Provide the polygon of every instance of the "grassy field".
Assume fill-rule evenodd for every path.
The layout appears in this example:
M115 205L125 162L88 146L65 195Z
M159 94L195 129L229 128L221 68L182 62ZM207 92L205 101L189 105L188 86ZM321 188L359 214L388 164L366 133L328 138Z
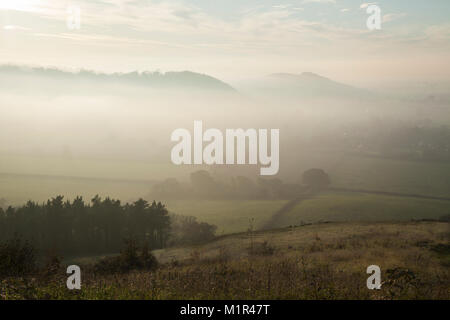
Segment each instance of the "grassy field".
M288 202L284 200L217 200L179 200L175 201L167 201L167 206L171 212L182 215L197 217L199 221L203 221L218 226L217 235L229 233L242 232L248 230L253 218L253 228L258 229L279 209Z
M292 209L273 221L272 228L322 221L405 221L413 219L435 219L450 214L450 201L432 200L359 193L331 192L316 196L302 201ZM267 222L271 220L272 215L285 205L288 201L281 200L273 201L268 200L252 201L244 200L240 201L226 200L221 201L209 200L184 200L182 201L168 201L167 206L171 212L183 215L196 216L198 220L207 222L218 226L218 235L245 231L249 228L251 219L253 219L253 226L255 230L259 229Z
M379 190L391 192L408 193L450 197L450 163L428 162L419 162L379 158L375 158L352 156L347 155L335 162L328 170L334 187L343 187L357 189Z
M10 205L20 205L30 199L43 201L60 193L71 198L77 195L82 195L89 199L98 193L104 196L108 195L123 201L128 201L149 195L152 181L162 180L172 176L182 181L187 181L191 172L206 167L192 166L177 166L170 163L119 159L76 158L51 156L28 156L0 154L0 199L5 198ZM315 167L322 168L329 173L333 187L374 190L450 197L450 163L420 162L353 156L335 152L321 152L315 151L294 159L283 159L280 169L280 177L286 182L299 183L302 171Z
M450 197L450 163L409 161L351 155L336 151L322 151L314 150L293 158L282 159L279 172L283 174L282 179L300 181L301 173L309 168L323 168L330 176L332 186L356 189L379 190L383 191L429 195Z
M63 195L68 198L73 198L77 195L81 195L90 200L94 195L108 196L125 201L131 201L149 195L153 181L161 180L171 176L178 176L187 179L193 169L189 166L178 166L168 163L151 163L143 161L117 160L86 158L75 159L60 157L5 155L0 155L0 199L5 198L8 205L21 205L30 199L36 201L44 201L57 195Z
M374 223L364 222L318 224L260 232L236 234L222 237L204 245L174 248L156 251L160 266L155 271L134 271L124 274L97 274L87 266L82 266L82 290L68 291L65 286L66 278L63 267L57 276L43 280L38 277L31 279L16 278L0 281L0 297L4 299L220 299L450 299L450 260L449 241L450 231L448 222L425 222ZM369 290L366 286L366 268L370 265L378 265L381 269L381 290Z
M64 195L66 199L73 199L78 195L83 196L86 201L89 201L97 194L103 197L107 196L127 202L136 200L140 197L145 197L150 191L152 182L139 181L113 180L70 177L37 176L0 174L0 198L5 198L7 205L18 206L23 205L26 201L31 200L39 202L43 202L58 195Z
M31 175L38 175L97 178L121 180L158 180L173 176L179 176L185 178L189 178L189 173L193 170L192 166L176 166L169 162L137 160L102 157L101 158L89 157L51 156L12 155L0 154L0 173L11 173Z
M356 193L333 192L319 195L309 199L301 201L298 205L275 221L271 227L282 227L320 221L377 221L423 219L430 219L437 218L450 213L450 201L445 201ZM111 180L103 179L25 176L19 175L0 175L0 198L6 198L6 205L20 205L30 199L40 202L60 194L65 195L66 199L72 199L77 195L81 195L88 201L97 193L103 197L108 196L120 199L124 202L136 201L140 196L151 201L154 199L148 197L153 183L144 181ZM201 221L216 225L218 235L246 231L253 224L254 229L260 229L272 216L276 212L286 204L289 200L169 200L164 202L170 211L177 214L197 217Z
M399 197L369 194L359 193L325 193L317 196L311 199L303 200L290 211L278 219L273 227L280 227L320 221L394 221L417 219L435 219L450 214L450 201L431 200L406 197Z

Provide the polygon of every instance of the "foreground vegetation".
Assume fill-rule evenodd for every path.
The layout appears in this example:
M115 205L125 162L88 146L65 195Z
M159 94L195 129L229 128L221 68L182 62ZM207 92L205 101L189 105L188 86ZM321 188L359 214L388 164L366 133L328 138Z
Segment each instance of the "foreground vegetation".
M450 299L450 256L449 241L450 231L448 222L428 221L412 221L399 223L324 223L260 232L250 232L220 237L203 245L173 248L153 251L160 265L149 269L137 269L126 273L120 272L96 271L95 264L82 265L82 290L68 291L65 286L66 280L65 269L61 268L51 276L39 274L26 277L13 277L2 279L0 286L0 294L2 299ZM366 267L373 264L380 265L383 284L381 290L368 290L366 286Z

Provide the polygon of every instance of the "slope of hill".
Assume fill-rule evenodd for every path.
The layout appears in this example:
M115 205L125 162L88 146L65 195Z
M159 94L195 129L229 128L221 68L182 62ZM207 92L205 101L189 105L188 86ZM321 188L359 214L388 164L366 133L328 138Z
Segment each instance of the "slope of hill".
M161 264L157 270L136 272L119 276L84 273L83 290L77 299L93 299L100 296L104 299L122 297L144 299L377 299L449 299L448 246L447 241L449 222L410 222L388 223L330 223L224 236L203 245L181 247L155 251L155 255ZM380 290L368 290L366 283L368 276L366 270L369 265L378 265L381 269L382 286ZM68 297L69 293L64 288L65 282L61 281L61 289L55 288L40 288L36 291L48 292L51 297ZM70 262L82 265L89 262L84 259Z
M400 247L404 244L410 242L411 247L415 243L428 238L429 244L440 243L445 240L442 236L448 235L449 222L427 221L408 221L404 222L327 222L308 224L302 226L290 227L250 232L245 232L220 236L215 240L202 245L162 249L154 251L155 255L161 263L168 263L175 259L181 262L192 260L192 251L198 251L203 259L219 258L223 250L227 251L228 258L232 260L248 257L252 246L255 254L263 246L269 247L277 254L291 253L309 248L311 252L321 252L330 249L329 254L335 254L345 247L341 242L351 242L351 239L364 239L368 240L360 249L364 246L372 247L383 246L381 240L392 239L392 247ZM386 259L379 264L387 263ZM311 246L320 248L311 249Z
M264 96L270 98L288 100L311 99L346 99L357 100L377 97L377 95L369 90L355 87L335 81L320 75L310 72L304 72L300 74L284 73L277 73L271 74L263 78L249 82L242 88L255 96Z
M330 79L311 72L304 72L300 74L278 73L267 76L267 81L268 85L283 91L285 93L305 97L321 96L322 97L347 97L358 98L367 96L370 92L368 90L357 88L334 81Z
M89 86L95 83L105 85L130 85L151 88L169 89L176 88L203 90L210 90L228 92L235 92L234 88L219 79L203 74L187 71L162 73L158 71L152 72L147 71L143 72L115 73L100 73L88 70L81 70L77 72L70 72L55 68L45 68L39 67L33 68L9 65L0 66L0 83L3 88L15 88L19 82L23 88L28 79L29 83L28 90L32 87L40 87L43 85L48 85L52 86L52 90L57 90L62 84L70 87ZM46 83L35 81L39 79L45 81Z

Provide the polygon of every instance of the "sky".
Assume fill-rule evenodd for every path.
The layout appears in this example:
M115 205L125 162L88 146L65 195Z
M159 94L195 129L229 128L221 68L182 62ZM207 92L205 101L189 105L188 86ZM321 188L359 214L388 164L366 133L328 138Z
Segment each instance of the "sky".
M287 72L292 73L313 72L352 84L373 85L409 82L450 82L450 0L386 0L370 3L354 0L299 0L291 1L253 0L176 0L172 1L130 0L0 0L0 64L17 64L35 66L51 66L69 70L88 69L106 72L145 70L175 71L188 70L208 74L229 82L261 77L271 73ZM365 11L370 4L376 4L381 9L381 30L369 30L365 23L370 14ZM78 7L80 14L80 29L75 23Z

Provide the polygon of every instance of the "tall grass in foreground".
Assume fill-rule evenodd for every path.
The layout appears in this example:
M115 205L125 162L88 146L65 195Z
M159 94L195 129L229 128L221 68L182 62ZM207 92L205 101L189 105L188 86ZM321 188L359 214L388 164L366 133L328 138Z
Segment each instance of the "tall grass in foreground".
M0 294L3 299L450 299L449 226L448 222L410 222L404 223L327 224L307 226L247 235L234 236L204 245L187 248L192 253L187 257L165 262L153 271L133 271L122 274L109 274L96 272L93 266L83 266L82 291L68 291L65 286L65 270L61 270L51 279L44 281L38 277L12 278L4 279L0 285ZM382 290L369 290L366 286L366 267L372 264L379 264L382 271Z

